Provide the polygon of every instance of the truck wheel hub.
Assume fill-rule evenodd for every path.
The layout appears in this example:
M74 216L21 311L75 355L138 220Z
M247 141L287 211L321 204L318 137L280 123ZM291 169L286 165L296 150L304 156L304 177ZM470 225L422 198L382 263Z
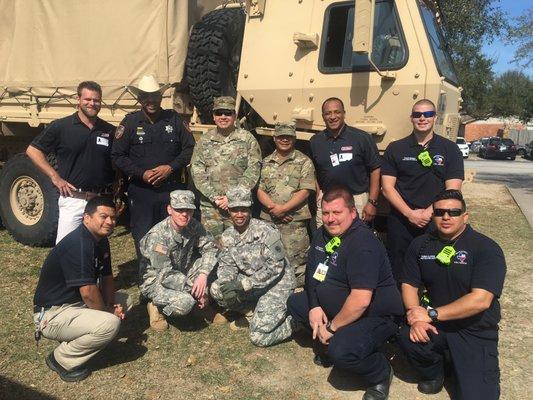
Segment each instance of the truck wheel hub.
M20 176L12 183L10 193L10 205L13 212L17 219L24 225L33 225L37 223L43 214L43 209L44 197L41 189L38 183L32 178L28 176Z

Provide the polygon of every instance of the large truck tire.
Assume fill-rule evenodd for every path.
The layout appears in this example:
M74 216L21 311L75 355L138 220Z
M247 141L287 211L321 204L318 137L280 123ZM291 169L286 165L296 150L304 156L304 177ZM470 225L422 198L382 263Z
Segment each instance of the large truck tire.
M190 97L203 123L213 123L212 114L212 104L215 97L227 95L236 96L236 91L245 20L245 15L243 10L239 8L227 8L213 11L207 14L197 23L193 27L190 36L186 61L186 80L188 84Z
M25 154L18 154L10 159L4 166L0 175L0 214L3 224L14 239L23 244L31 246L50 246L54 244L57 230L58 212L58 192L47 176L37 169Z

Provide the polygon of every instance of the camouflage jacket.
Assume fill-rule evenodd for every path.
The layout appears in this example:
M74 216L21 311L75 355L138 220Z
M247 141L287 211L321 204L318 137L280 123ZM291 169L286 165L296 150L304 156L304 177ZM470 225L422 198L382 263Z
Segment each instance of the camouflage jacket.
M268 194L275 203L283 204L289 201L292 197L294 193L304 189L316 191L315 174L315 170L312 161L308 157L298 150L294 150L287 158L282 158L276 150L263 160L263 165L259 184L259 188ZM289 212L295 222L312 218L306 200L296 208ZM267 210L263 207L261 214L261 219L272 220Z
M271 223L252 218L246 231L241 234L232 227L225 230L221 237L222 250L219 256L219 263L217 271L219 281L229 281L237 279L238 275L245 275L241 281L245 290L258 289L264 289L281 282L295 288L295 279L294 270L286 257L285 251L278 228Z
M143 237L140 243L140 249L142 256L140 262L140 269L143 280L141 288L144 294L151 286L159 284L164 280L177 278L182 281L183 276L195 278L201 273L209 274L216 265L218 252L213 236L195 219L191 219L187 227L180 232L172 227L171 216L156 225Z
M216 129L212 129L202 136L195 147L191 163L191 174L196 187L202 195L201 203L205 205L214 202L216 196L224 196L228 188L241 185L251 190L255 187L259 179L261 163L261 154L259 145L251 133L243 129L236 129L226 137L218 133Z

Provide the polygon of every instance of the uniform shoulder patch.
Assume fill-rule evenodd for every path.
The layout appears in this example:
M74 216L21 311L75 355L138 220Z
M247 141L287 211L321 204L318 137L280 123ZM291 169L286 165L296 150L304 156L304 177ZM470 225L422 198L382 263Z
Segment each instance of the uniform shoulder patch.
M158 243L156 245L155 243L153 250L158 253L163 255L167 255L168 253L168 247L162 244Z
M125 127L123 125L119 125L116 129L115 132L115 136L114 134L115 139L119 139L123 136L125 131Z

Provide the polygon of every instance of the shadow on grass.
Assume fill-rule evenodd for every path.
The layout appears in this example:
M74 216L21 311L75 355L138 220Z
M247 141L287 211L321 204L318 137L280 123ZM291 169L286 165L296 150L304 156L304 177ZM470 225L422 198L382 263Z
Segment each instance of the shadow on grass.
M0 375L0 399L5 400L22 400L20 399L29 400L56 400L59 398L52 396L48 395L26 386L18 382L14 381Z
M139 271L138 273L139 263L136 257L133 259L128 261L117 266L118 272L114 280L116 290L123 289L128 289L132 287L137 285L138 281Z

